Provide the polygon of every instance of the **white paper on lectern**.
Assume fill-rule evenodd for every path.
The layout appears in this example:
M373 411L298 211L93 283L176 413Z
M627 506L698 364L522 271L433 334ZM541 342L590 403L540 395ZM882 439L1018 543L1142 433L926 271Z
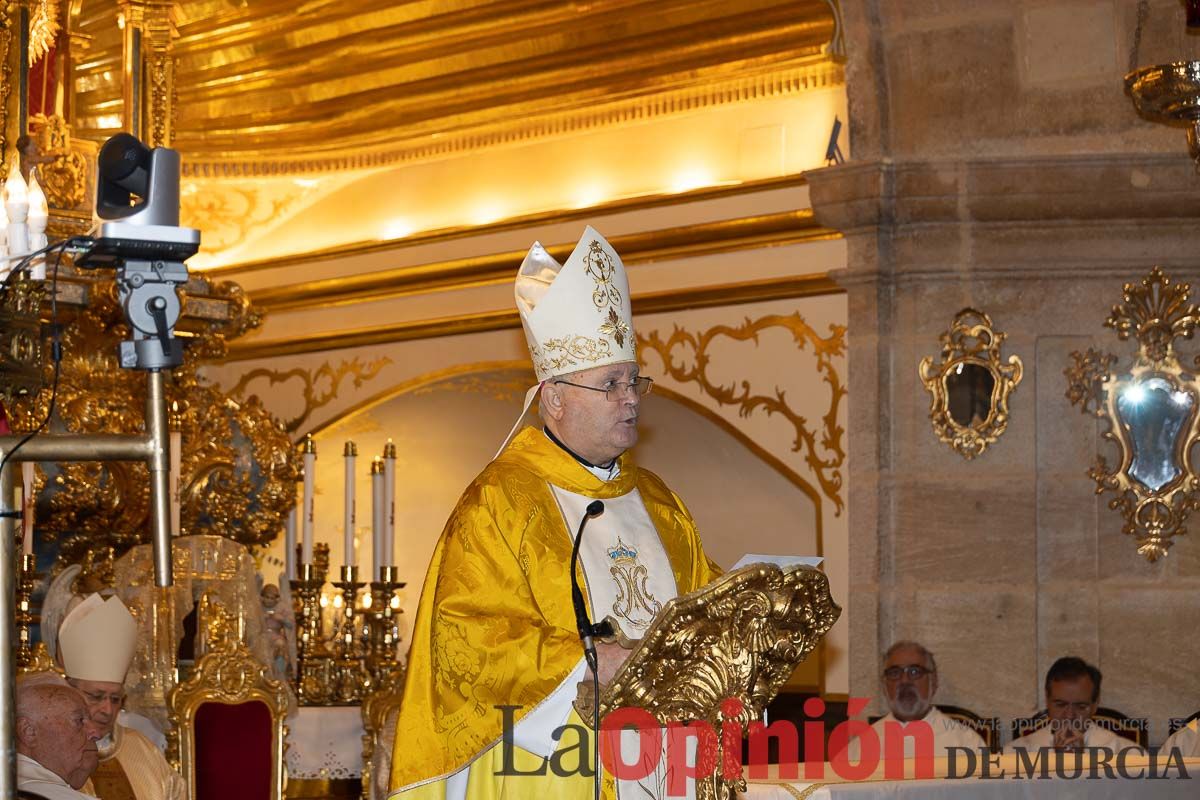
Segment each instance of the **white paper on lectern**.
M766 563L775 565L782 569L787 569L797 566L804 566L819 567L823 561L823 557L815 557L780 555L769 555L748 553L738 560L733 566L730 571L755 563Z

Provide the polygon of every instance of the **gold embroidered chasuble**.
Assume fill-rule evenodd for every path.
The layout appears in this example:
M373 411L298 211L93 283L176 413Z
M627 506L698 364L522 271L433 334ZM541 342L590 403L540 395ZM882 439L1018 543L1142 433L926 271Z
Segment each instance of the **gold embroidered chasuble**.
M92 794L102 800L187 800L187 788L181 776L170 767L161 751L141 733L117 724L113 731L114 745L112 751L103 756L96 772L83 787L85 793Z
M666 552L680 595L701 587L719 575L721 570L705 556L693 520L680 499L655 474L637 468L628 452L620 457L620 475L607 483L591 473L537 429L525 427L464 492L437 545L422 590L410 648L404 697L397 723L390 784L392 792L453 774L500 741L503 713L495 706L516 704L516 723L563 682L580 661L581 651L572 609L569 567L574 530L568 532L550 485L600 500L620 497L637 488Z

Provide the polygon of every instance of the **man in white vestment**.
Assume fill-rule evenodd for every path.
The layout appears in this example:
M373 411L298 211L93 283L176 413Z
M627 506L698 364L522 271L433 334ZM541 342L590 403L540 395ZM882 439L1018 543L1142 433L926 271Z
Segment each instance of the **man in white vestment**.
M694 523L681 501L656 475L638 468L629 451L637 441L640 401L652 383L638 372L628 282L620 259L607 241L590 227L562 266L537 242L523 261L516 282L516 299L539 384L542 427L521 429L466 490L441 536L425 580L410 649L404 699L398 715L390 781L391 796L414 800L521 798L590 799L593 779L575 766L591 751L572 734L558 735L559 726L581 722L571 709L578 685L588 676L572 607L571 546L583 518L590 517L579 552L582 589L591 621L613 617L629 639L641 639L664 602L711 582L721 571L703 553ZM605 796L659 798L667 777L661 760L656 771L640 781L605 778ZM600 645L600 679L606 682L628 653L616 645ZM598 500L603 508L593 517L588 509Z
M140 732L119 724L118 717L125 698L124 681L136 651L137 623L119 598L91 594L66 616L58 633L58 645L68 682L82 694L92 721L99 727L101 736L99 743L100 764L91 780L92 792L102 800L186 800L186 787L181 776L170 767L158 747Z
M1014 753L1020 749L1028 752L1046 749L1066 751L1105 748L1115 753L1132 748L1139 754L1145 754L1135 743L1096 724L1093 720L1100 698L1101 673L1099 669L1076 657L1063 657L1054 662L1047 674L1044 688L1047 714L1047 723L1033 732L1012 741L1005 748L1005 753Z
M84 700L78 691L68 686L49 683L23 683L18 680L16 694L17 789L26 797L38 797L47 800L95 800L92 796L80 791L97 766L98 757L96 742L100 735L98 728L88 714Z
M1195 717L1170 735L1161 748L1160 753L1169 754L1174 749L1179 750L1180 757L1187 758L1200 757L1200 717Z
M881 688L889 707L889 713L871 725L879 745L878 750L880 759L886 758L886 737L897 738L896 727L901 730L905 759L947 757L949 748L968 748L977 753L986 746L981 736L969 727L946 716L932 702L938 686L937 666L933 654L922 645L911 641L899 641L886 651L881 679ZM853 738L846 748L846 758L857 764L862 757L862 744L859 738ZM932 734L932 753L917 752L918 745L928 738L917 726L928 726Z

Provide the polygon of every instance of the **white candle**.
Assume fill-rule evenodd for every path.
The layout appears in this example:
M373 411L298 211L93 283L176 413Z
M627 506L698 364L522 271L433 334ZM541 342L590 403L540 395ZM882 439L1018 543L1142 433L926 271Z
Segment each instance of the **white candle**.
M35 463L25 461L22 465L22 533L23 537L22 546L23 554L28 555L33 553L33 538L35 499L33 495L34 475Z
M353 567L356 563L354 544L356 520L355 505L355 469L357 450L355 443L347 440L344 447L344 467L345 471L344 488L344 565Z
M26 222L29 209L28 188L15 161L5 184L5 207L8 219L8 251L11 256L22 256L28 254L28 233Z
M181 431L172 427L169 433L169 488L171 520L170 519L172 537L181 535L181 509L180 486L181 462Z
M28 223L29 245L30 252L36 252L46 247L48 242L45 233L48 221L48 204L47 199L37 180L36 175L31 174L31 180L29 188L29 210ZM30 266L30 278L43 281L46 277L46 261L45 256L38 256Z
M396 446L389 438L384 449L384 510L386 517L386 521L384 533L384 558L386 566L394 566L395 516L395 480Z
M311 564L313 555L314 498L315 488L315 473L316 451L315 443L310 434L305 440L303 447L304 483L303 493L302 528L302 564Z
M372 499L373 567L375 577L379 575L381 567L385 565L382 541L386 523L384 513L384 479L382 459L376 457L371 464L372 488Z
M287 580L296 580L296 520L297 512L293 501L293 506L288 512L285 525L285 569Z

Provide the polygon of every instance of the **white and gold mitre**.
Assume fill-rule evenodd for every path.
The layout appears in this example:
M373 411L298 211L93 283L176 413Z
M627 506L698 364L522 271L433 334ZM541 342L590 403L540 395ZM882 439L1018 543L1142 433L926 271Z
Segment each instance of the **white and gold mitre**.
M516 280L515 296L530 353L539 382L573 372L610 364L637 361L628 280L620 257L600 234L589 225L567 261L562 266L536 241L522 263Z
M92 594L72 610L63 621L58 636L58 642L66 675L73 679L123 684L135 653L137 633L137 624L130 612L117 597L103 598L98 594Z

